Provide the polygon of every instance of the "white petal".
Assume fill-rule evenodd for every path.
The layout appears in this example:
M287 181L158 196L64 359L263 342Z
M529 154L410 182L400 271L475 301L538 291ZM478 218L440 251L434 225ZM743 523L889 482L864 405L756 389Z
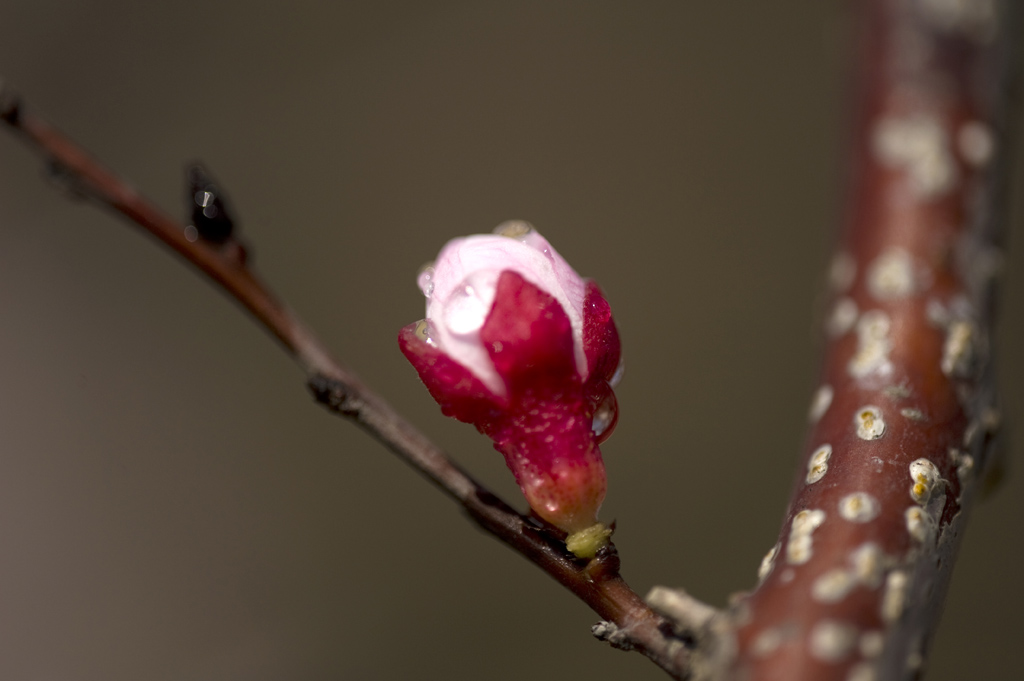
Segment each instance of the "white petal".
M586 289L584 281L538 232L534 230L515 238L497 235L477 235L451 240L442 250L434 264L429 286L421 279L421 287L428 300L426 315L431 327L431 337L441 350L468 368L498 395L506 392L503 380L496 372L480 339L480 330L493 304L498 279L502 270L512 270L556 299L569 318L573 334L577 368L582 378L586 377L586 360L582 344L583 305Z

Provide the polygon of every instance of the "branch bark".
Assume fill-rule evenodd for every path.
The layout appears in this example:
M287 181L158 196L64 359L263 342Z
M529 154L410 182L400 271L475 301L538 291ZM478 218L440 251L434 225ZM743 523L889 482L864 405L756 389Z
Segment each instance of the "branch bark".
M737 602L727 617L736 634L732 674L745 679L896 679L920 676L970 508L994 460L992 442L998 423L991 357L993 278L999 269L1008 73L1009 5L994 2L950 3L925 0L874 0L857 4L860 21L847 204L830 273L831 295L820 384L811 406L811 426L778 542L764 559L757 588Z

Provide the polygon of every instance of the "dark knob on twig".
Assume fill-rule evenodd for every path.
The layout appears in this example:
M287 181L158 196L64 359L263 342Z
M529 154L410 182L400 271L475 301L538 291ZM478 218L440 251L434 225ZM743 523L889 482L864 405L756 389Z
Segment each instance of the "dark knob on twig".
M195 164L187 169L188 200L191 213L191 222L201 238L216 243L224 243L231 237L234 227L234 221L230 213L224 194L201 165Z

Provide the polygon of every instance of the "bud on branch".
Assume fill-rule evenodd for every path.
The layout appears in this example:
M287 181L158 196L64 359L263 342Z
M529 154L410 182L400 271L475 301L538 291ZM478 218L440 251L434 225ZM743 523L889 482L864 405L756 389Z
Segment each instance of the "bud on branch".
M570 534L566 544L577 556L589 558L606 542L611 532L596 520L606 489L605 471L598 444L611 434L618 415L613 388L620 359L620 343L608 304L597 285L581 278L541 235L525 222L508 222L491 234L456 239L445 245L436 262L422 271L418 282L427 300L427 318L404 328L399 335L400 346L445 414L472 424L494 441L536 515Z

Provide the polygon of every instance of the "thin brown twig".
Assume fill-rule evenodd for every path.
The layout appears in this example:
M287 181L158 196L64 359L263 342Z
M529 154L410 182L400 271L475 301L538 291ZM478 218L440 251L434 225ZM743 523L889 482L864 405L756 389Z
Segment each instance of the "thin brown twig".
M613 544L588 563L578 560L566 549L560 531L520 514L473 479L421 433L346 368L333 359L316 335L275 297L238 255L240 249L219 247L198 239L187 239L184 226L164 214L156 206L87 154L80 146L25 108L19 98L4 90L0 80L0 118L59 169L80 193L118 212L156 238L206 275L253 315L257 322L273 335L302 368L313 396L329 410L353 421L462 506L473 521L539 567L591 607L605 622L595 629L595 635L617 647L642 653L671 675L680 679L688 675L691 651L681 638L629 587L619 574L619 559Z

